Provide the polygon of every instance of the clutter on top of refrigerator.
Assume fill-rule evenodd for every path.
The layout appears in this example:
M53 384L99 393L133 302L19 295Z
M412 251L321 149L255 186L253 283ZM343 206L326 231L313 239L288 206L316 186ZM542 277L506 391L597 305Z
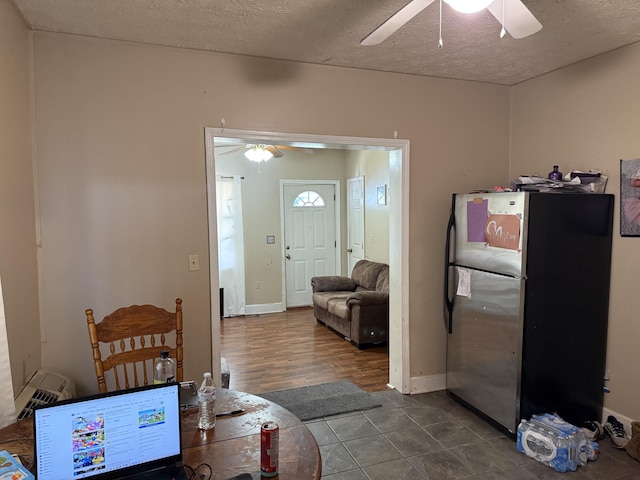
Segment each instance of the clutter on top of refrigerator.
M511 189L515 191L530 191L560 193L604 193L608 177L602 174L599 169L591 169L587 172L573 169L561 179L553 179L540 177L536 174L532 175L523 175L511 181Z

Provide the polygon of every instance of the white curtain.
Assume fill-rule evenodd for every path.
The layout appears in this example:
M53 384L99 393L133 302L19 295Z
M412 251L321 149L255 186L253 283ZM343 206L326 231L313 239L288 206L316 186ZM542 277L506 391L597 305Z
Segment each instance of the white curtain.
M4 306L2 292L2 286L0 281L0 366L0 402L1 407L0 410L0 428L4 427L16 421L15 405L13 395L13 386L10 363Z
M241 176L216 176L216 192L217 214L219 272L220 287L223 288L223 316L244 315L246 306L245 293L245 275L244 252L243 225L241 187Z

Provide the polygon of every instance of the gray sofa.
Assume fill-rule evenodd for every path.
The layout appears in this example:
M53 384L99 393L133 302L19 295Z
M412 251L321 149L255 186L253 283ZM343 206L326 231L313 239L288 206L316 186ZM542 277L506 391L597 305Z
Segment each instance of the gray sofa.
M327 326L339 333L360 348L374 344L379 344L388 341L389 309L389 268L387 264L363 260L359 260L354 267L351 277L341 276L318 276L311 279L314 315L318 322Z

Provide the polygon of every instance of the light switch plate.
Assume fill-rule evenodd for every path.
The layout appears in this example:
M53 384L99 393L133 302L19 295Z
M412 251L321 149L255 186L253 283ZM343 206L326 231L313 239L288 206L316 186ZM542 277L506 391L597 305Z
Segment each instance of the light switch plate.
M195 254L193 255L189 255L188 257L189 267L189 271L198 271L200 270L199 265L199 255Z
M269 244L275 244L275 235L267 235L266 238L266 243Z

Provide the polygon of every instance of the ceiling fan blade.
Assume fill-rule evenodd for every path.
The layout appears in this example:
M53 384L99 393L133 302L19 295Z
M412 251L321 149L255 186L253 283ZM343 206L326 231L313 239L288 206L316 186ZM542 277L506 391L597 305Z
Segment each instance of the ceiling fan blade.
M245 150L247 148L243 145L232 149L224 152L219 155L225 155L233 153L241 150ZM230 145L222 145L219 147L228 147L232 145Z
M389 18L363 39L360 43L362 45L376 45L382 42L404 25L425 8L431 4L434 0L413 0L406 5Z
M314 150L310 148L301 147L289 146L277 145L276 147L280 150L287 150L296 151L308 154L313 154Z
M543 26L520 0L494 0L487 8L496 19L502 23L504 19L503 26L513 38L518 39L529 36L539 31ZM504 6L504 18L503 16L503 4Z
M271 145L265 145L264 149L268 151L272 154L274 158L280 158L284 156L284 154L278 147Z

